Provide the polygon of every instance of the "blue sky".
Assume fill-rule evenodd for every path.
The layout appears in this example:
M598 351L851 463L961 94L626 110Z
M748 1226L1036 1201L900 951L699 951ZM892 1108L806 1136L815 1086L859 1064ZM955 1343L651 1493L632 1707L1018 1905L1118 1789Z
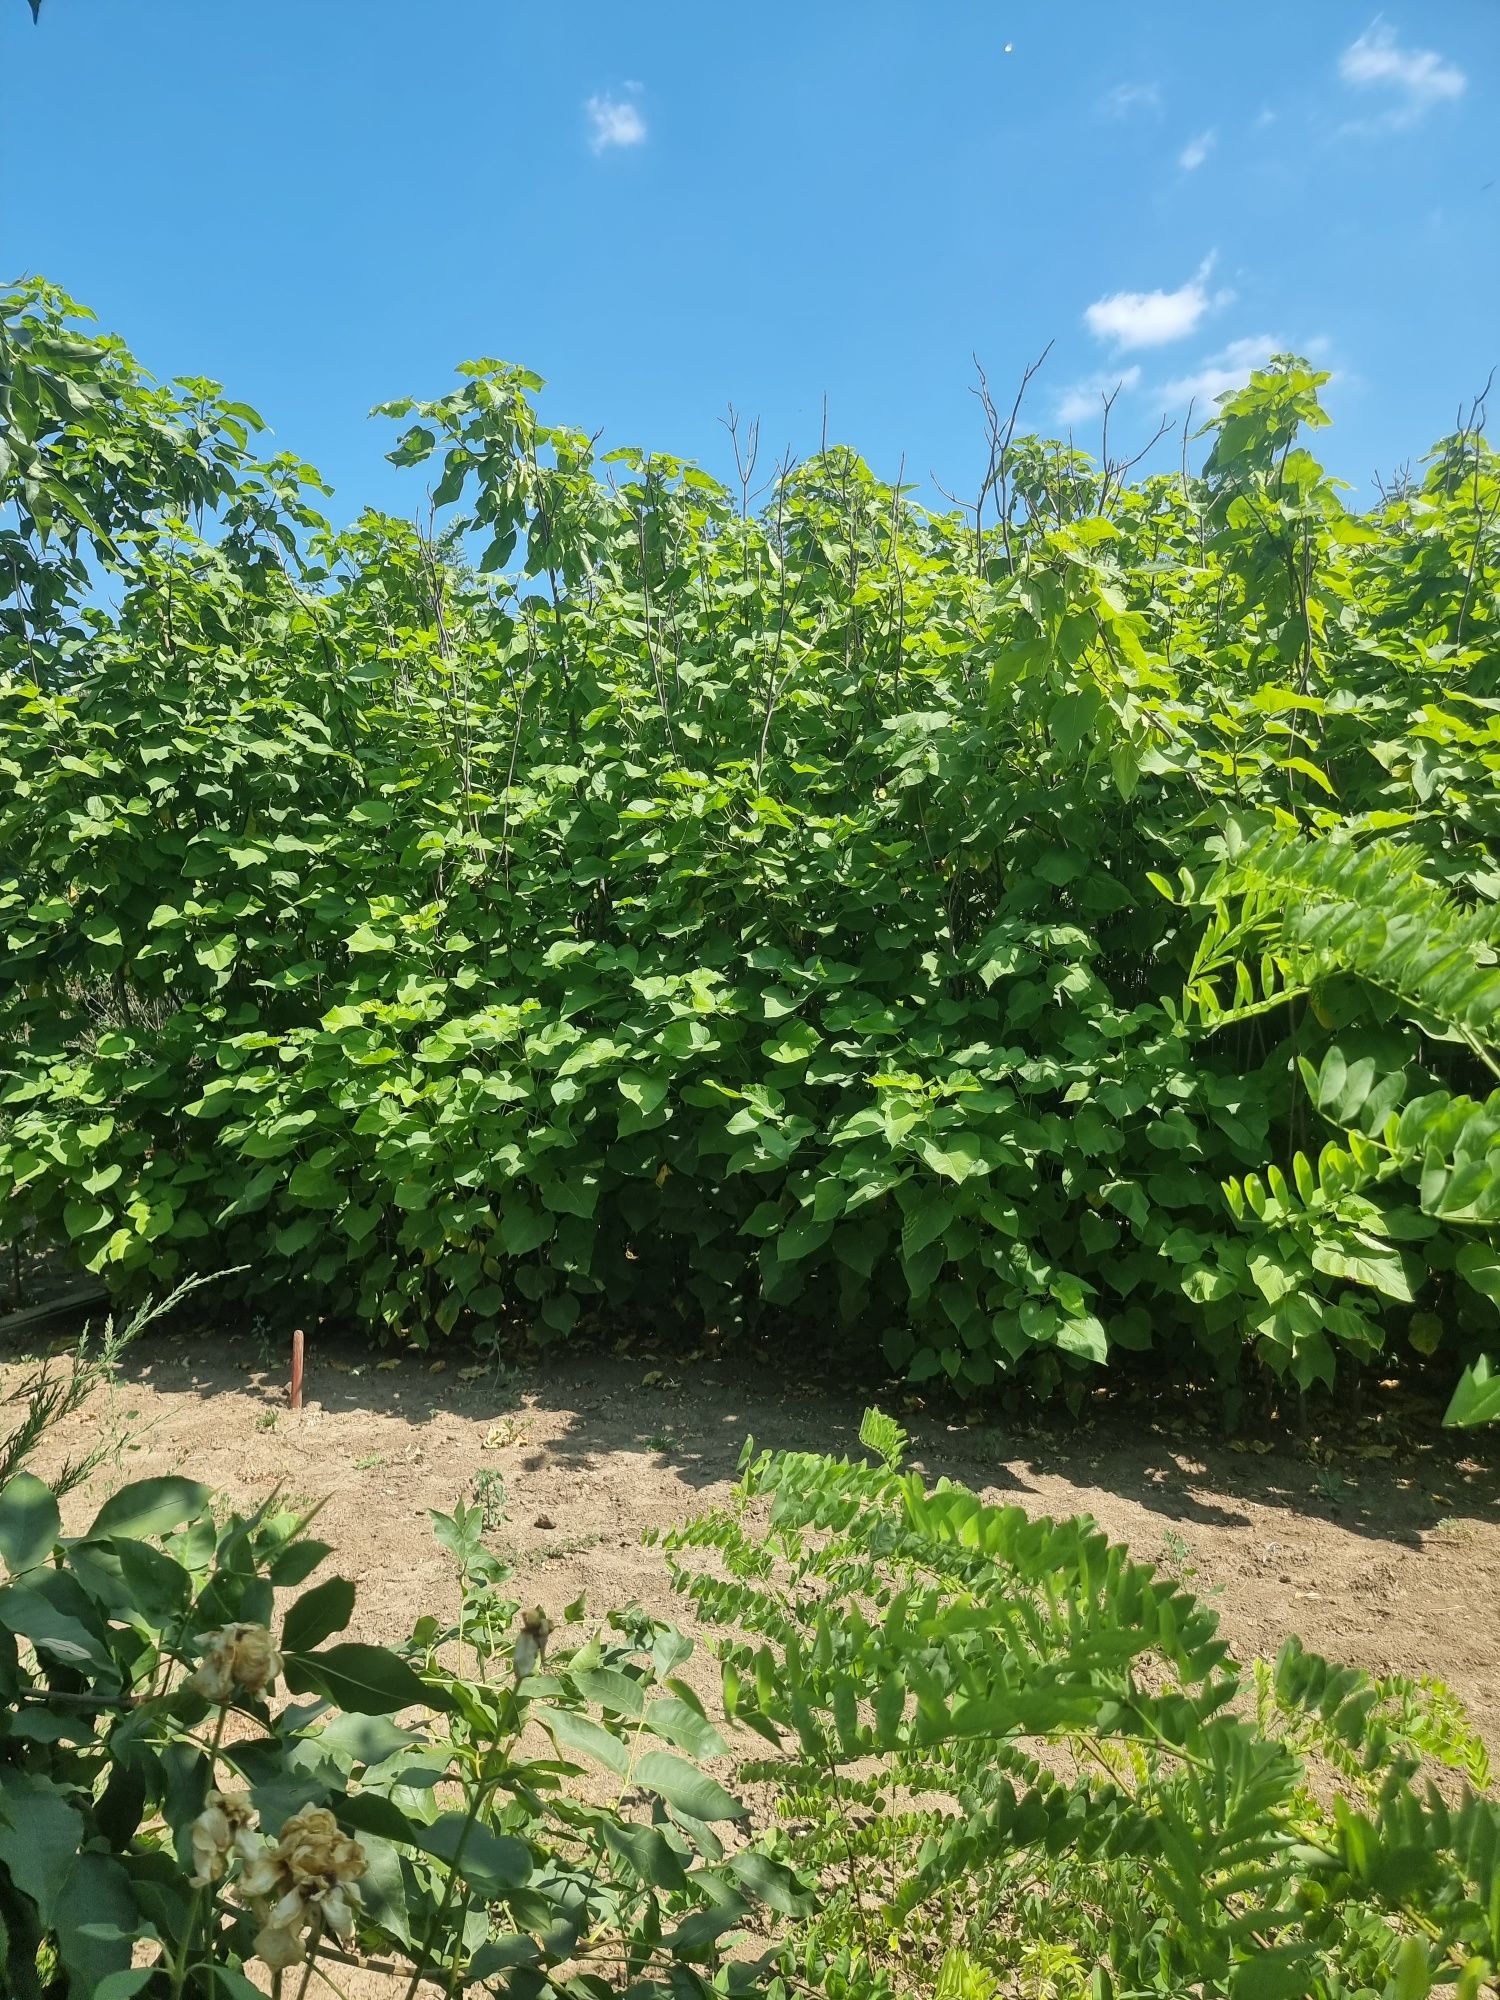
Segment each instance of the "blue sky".
M93 306L157 374L212 374L335 481L341 520L366 500L409 511L421 492L381 459L388 440L365 412L386 396L442 393L461 358L498 354L548 376L548 415L727 470L726 402L761 420L765 456L816 449L826 393L830 436L855 444L882 474L970 486L981 454L970 355L978 353L1003 401L1025 362L1055 342L1027 406L1036 427L1096 442L1098 393L1123 382L1111 437L1125 443L1233 381L1274 344L1310 352L1335 373L1325 454L1356 487L1427 448L1500 356L1500 0L1410 0L1382 11L1346 0L864 0L765 0L754 8L639 0L636 6L463 0L50 0L35 28L23 0L0 0L0 279L40 270Z

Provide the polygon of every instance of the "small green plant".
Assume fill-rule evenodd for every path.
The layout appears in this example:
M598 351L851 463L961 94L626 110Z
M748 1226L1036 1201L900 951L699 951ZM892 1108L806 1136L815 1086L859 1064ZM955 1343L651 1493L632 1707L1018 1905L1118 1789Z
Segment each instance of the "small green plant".
M1455 1516L1445 1516L1436 1522L1431 1531L1432 1535L1449 1543L1462 1543L1473 1539L1475 1529L1471 1523Z
M935 1991L935 2000L996 2000L1000 1988L992 1973L983 1965L972 1959L962 1949L954 1948L945 1953L939 1968Z
M353 1461L354 1469L358 1471L372 1470L383 1466L386 1462L384 1453L374 1452L360 1455Z
M1177 1531L1168 1529L1163 1535L1160 1562L1162 1568L1183 1580L1195 1573L1191 1549L1185 1538Z
M601 1531L584 1531L555 1537L550 1536L536 1548L535 1553L541 1560L548 1562L568 1558L585 1552L600 1545L605 1538Z
M491 1533L497 1531L505 1522L507 1511L507 1496L503 1476L494 1468L487 1468L476 1474L472 1483L472 1494L484 1532Z

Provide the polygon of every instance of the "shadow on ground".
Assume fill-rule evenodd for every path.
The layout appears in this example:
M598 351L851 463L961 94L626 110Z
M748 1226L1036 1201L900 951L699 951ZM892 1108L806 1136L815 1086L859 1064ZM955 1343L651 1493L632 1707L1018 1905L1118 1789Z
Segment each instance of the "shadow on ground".
M243 1335L148 1335L126 1355L115 1389L99 1396L48 1445L36 1470L105 1430L119 1447L77 1509L95 1506L109 1483L171 1470L188 1472L238 1504L258 1501L273 1484L301 1500L326 1502L318 1530L335 1546L338 1569L360 1582L360 1636L388 1639L452 1593L451 1571L433 1539L428 1513L467 1498L484 1504L494 1543L516 1566L518 1592L558 1608L584 1592L595 1607L636 1603L679 1618L658 1551L641 1547L644 1530L669 1527L727 1496L744 1444L854 1454L867 1391L809 1373L804 1358L783 1352L602 1352L569 1345L510 1368L482 1367L462 1356L382 1358L318 1332L309 1340L305 1409L287 1409L287 1355ZM1338 1661L1450 1681L1500 1749L1500 1487L1491 1440L1440 1430L1437 1409L1395 1389L1372 1392L1362 1414L1340 1407L1303 1437L1268 1430L1231 1439L1197 1407L1144 1391L1093 1398L1076 1418L1046 1414L973 1422L943 1400L889 1384L877 1398L909 1428L911 1461L928 1479L951 1477L1033 1514L1091 1513L1109 1534L1209 1598L1237 1652L1273 1654L1291 1631ZM13 1392L27 1371L0 1323L0 1377Z

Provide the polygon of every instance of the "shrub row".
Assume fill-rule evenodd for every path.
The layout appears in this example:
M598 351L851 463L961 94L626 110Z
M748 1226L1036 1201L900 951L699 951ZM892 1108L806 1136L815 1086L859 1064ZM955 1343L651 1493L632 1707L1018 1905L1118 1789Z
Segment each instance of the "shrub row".
M541 424L524 371L476 363L441 401L390 406L407 425L391 457L435 470L433 531L374 514L332 531L308 467L255 456L256 416L203 383L153 387L120 344L81 332L65 299L32 287L0 310L0 577L14 580L0 614L0 1234L40 1231L123 1292L234 1264L255 1297L419 1340L524 1322L548 1338L603 1314L734 1330L775 1318L973 1387L1024 1366L1044 1388L1128 1348L1231 1376L1245 1347L1305 1385L1408 1334L1467 1353L1494 1322L1496 1199L1424 1206L1421 1158L1354 1152L1338 1095L1305 1087L1332 1063L1365 1082L1364 1141L1405 1105L1491 1086L1490 1037L1450 1021L1421 985L1397 995L1332 923L1313 962L1292 921L1306 899L1346 893L1283 876L1279 900L1235 874L1266 842L1391 841L1388 864L1462 928L1457 962L1482 980L1494 960L1500 760L1493 457L1473 428L1440 445L1424 478L1357 516L1296 438L1321 420L1315 373L1284 358L1222 404L1201 471L1139 481L1045 440L993 437L986 512L933 515L840 448L783 474L757 514L696 468ZM1307 1169L1317 1195L1272 1218L1225 1191ZM1379 880L1354 916L1386 922Z

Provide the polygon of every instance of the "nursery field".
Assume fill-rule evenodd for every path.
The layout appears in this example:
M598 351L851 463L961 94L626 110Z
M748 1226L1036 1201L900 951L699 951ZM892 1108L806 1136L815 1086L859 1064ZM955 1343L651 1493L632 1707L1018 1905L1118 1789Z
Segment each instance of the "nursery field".
M1312 452L1326 377L1289 354L1256 371L1160 471L1041 438L981 389L983 463L971 502L935 510L841 445L771 467L733 427L734 480L542 420L538 377L481 359L440 399L383 405L417 513L333 523L327 488L214 382L160 383L56 289L35 281L0 297L0 1985L18 2000L391 2000L479 1991L513 2000L1420 2000L1494 1993L1499 1962L1500 1492L1488 1430L1500 1400L1500 477L1476 402L1424 460L1357 509ZM287 1396L292 1342L309 1354L303 1406Z

